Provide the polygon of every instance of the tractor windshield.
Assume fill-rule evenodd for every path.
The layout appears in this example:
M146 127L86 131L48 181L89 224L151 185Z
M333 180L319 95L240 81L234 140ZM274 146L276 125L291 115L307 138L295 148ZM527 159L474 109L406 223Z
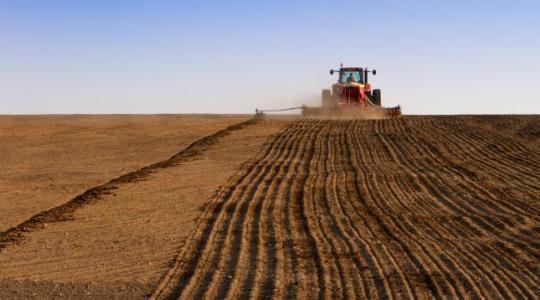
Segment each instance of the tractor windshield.
M362 73L361 71L355 71L357 70L353 71L343 71L341 72L340 81L342 83L352 82L361 83L363 82Z

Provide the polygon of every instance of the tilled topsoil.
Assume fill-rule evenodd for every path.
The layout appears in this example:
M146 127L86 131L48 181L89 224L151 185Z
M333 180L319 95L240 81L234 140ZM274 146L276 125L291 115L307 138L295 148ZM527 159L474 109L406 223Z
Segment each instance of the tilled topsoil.
M197 231L180 251L175 264L152 295L157 298L232 298L328 298L392 299L397 298L521 298L538 299L540 295L540 198L540 150L509 131L500 132L489 124L467 117L404 117L396 120L348 121L301 120L290 126L268 143L256 161L244 167L238 178L225 188L207 209ZM539 116L530 116L532 122L537 122Z
M256 157L258 150L270 135L278 132L289 123L290 119L263 120L259 119L248 119L205 136L169 158L115 178L104 184L91 188L62 205L39 213L22 224L0 234L0 299L55 298L63 297L96 299L113 298L144 298L150 294L187 238L193 231L201 211L216 192L241 166L243 162Z
M322 120L306 119L278 124L263 120L248 121L238 128L234 127L188 160L163 168L155 168L142 180L114 183L118 188L77 209L70 218L25 232L0 254L0 294L22 298L73 297L81 298L136 297L199 299L274 298L332 299L347 298L370 299L433 298L540 299L540 181L539 116L406 116L390 120Z

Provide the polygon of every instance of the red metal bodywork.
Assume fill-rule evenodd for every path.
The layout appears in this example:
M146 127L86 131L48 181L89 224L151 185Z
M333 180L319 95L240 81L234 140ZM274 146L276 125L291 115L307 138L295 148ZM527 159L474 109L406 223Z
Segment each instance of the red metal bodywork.
M337 103L343 105L347 104L360 105L366 105L368 100L366 94L371 90L366 89L367 86L356 84L354 85L337 83L332 86L333 90L333 94L338 96Z
M388 108L381 106L381 95L380 90L372 90L372 86L368 82L368 74L376 74L374 70L370 70L366 68L347 68L341 67L338 71L334 70L329 71L332 76L335 72L339 72L339 78L337 82L332 85L331 90L322 90L322 107L313 107L303 106L302 110L303 116L328 117L335 117L358 118L368 119L397 117L401 116L401 110L400 106Z
M364 91L358 86L342 86L340 89L339 97L340 99L339 103L350 104L365 104L365 96L366 98Z

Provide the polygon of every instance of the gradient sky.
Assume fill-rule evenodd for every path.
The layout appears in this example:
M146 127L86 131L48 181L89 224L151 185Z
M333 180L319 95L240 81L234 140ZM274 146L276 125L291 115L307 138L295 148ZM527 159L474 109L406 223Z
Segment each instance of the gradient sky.
M275 1L114 1L0 0L0 114L81 113L251 113L257 108L276 108L319 103L321 90L330 86L337 79L328 74L329 69L338 67L340 62L350 66L366 66L377 69L378 75L370 77L374 86L382 89L384 105L401 104L405 114L515 114L540 114L540 1L461 0L455 1Z

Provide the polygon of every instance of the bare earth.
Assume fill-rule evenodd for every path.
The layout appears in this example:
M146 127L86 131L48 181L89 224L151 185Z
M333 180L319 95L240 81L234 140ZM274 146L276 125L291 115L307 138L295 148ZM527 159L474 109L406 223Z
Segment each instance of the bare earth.
M61 204L90 187L106 182L110 179L154 162L165 159L196 140L232 124L248 119L248 116L177 116L167 115L145 116L116 116L0 116L0 164L1 168L0 185L0 232L18 224L41 211Z
M208 140L196 147L196 151L188 155L184 160L153 172L145 178L139 175L131 182L116 184L114 191L103 195L92 205L84 206L74 212L70 222L58 222L48 223L37 231L26 235L22 243L5 247L0 256L0 296L11 297L14 292L21 298L66 295L95 298L108 297L143 297L151 292L153 286L168 269L169 264L187 236L191 233L202 208L235 171L240 168L242 163L254 157L268 136L281 130L289 121L285 120L265 121L261 120L230 133L210 146ZM239 122L238 118L217 117L214 123L221 123L221 131L228 123ZM246 121L249 117L242 117L239 121ZM204 150L204 156L197 154ZM186 123L182 118L178 123ZM175 153L167 153L167 158Z
M141 298L151 296L155 298L357 298L366 299L435 298L540 299L540 179L539 116L406 116L396 120L340 120L240 119L238 125L224 126L183 150L178 147L147 163L161 162L117 178L121 173L99 181L101 185L71 200L67 197L55 205L71 201L64 206L36 215L28 222L0 235L0 298ZM36 184L29 177L20 183Z
M197 231L179 253L176 263L154 292L156 298L214 299L275 298L359 298L368 299L433 298L538 299L540 295L540 198L540 151L531 141L511 132L499 133L481 120L467 117L405 117L395 120L345 121L302 120L289 127L267 144L254 164L245 166L239 179L231 183L227 192L214 199ZM525 122L536 122L539 116L533 116Z

